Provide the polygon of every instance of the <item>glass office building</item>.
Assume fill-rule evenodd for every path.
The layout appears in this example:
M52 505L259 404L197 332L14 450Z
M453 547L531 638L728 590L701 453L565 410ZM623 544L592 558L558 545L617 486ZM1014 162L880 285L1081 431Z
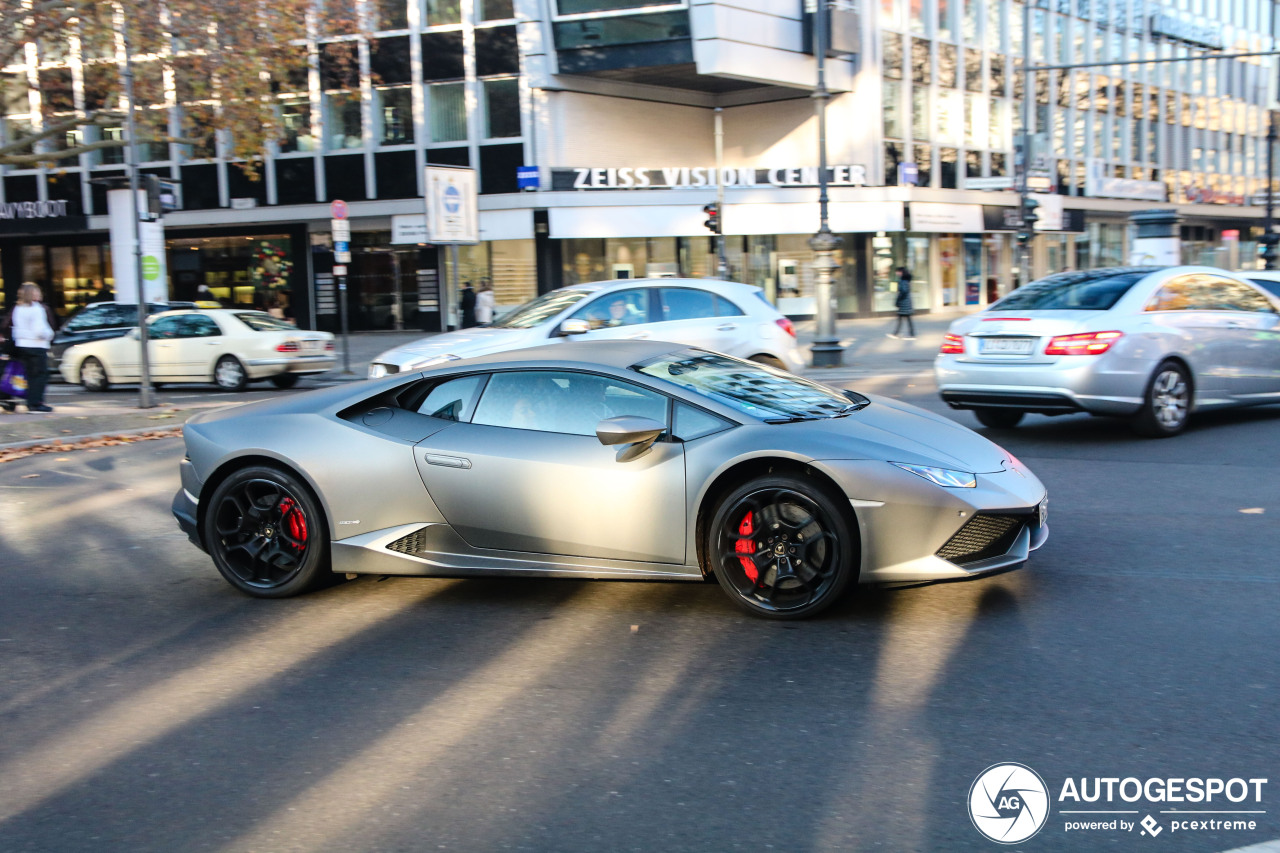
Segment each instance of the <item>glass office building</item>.
M205 128L214 105L181 102L181 85L145 106L142 125L196 136L190 144L141 144L142 170L180 182L180 209L166 217L171 295L188 299L202 283L231 304L287 304L301 324L330 328L337 321L328 202L340 198L350 205L353 255L346 294L354 328L438 328L440 284L453 278L492 282L501 306L565 284L622 277L715 275L721 250L730 277L759 284L784 312L801 317L814 311L811 236L818 226L812 9L800 0L762 6L628 0L370 0L361 4L365 32L321 34L275 99L283 130L252 181L229 158L228 138ZM836 285L840 313L860 317L893 310L896 266L913 270L916 307L932 311L989 304L1018 280L1012 172L1024 96L1022 6L1017 0L881 0L833 5L830 15L828 150L832 227L841 237ZM1260 224L1268 109L1276 94L1274 57L1043 71L1031 83L1032 164L1045 215L1032 252L1032 274L1128 262L1128 213L1160 206L1182 213L1185 260L1234 267L1253 263ZM0 168L0 276L7 296L24 280L40 281L63 313L99 294L112 278L103 180L124 176L122 150L104 147L53 168ZM1274 48L1272 7L1260 0L1057 0L1033 8L1029 50L1038 64L1061 65L1264 51ZM19 64L0 70L0 141L98 104L119 71L115 59L80 55L65 45L39 45ZM425 165L469 166L478 171L481 243L452 252L403 240L401 224L421 216ZM179 56L138 57L139 76L180 72ZM122 138L121 127L88 127L55 145ZM722 197L723 248L705 225L704 206ZM517 181L519 167L536 167L536 180Z

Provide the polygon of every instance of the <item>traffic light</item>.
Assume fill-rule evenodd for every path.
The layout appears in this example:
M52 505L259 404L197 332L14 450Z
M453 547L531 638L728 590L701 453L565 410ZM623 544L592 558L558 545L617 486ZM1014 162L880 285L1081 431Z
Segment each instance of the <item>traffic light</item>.
M707 217L704 224L707 229L716 234L721 234L720 212L718 203L715 202L704 205L703 210Z
M1022 212L1022 226L1017 236L1019 243L1024 246L1030 243L1035 235L1035 225L1039 218L1035 211L1039 206L1039 202L1028 196L1024 198Z

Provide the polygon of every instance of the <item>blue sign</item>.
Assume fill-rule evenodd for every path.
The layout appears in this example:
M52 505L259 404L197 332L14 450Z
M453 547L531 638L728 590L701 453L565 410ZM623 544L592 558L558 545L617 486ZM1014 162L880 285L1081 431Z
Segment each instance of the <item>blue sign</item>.
M540 179L538 167L523 166L517 168L517 181L519 190L535 190L540 188Z
M334 241L334 253L342 253L349 252L349 241Z
M919 180L919 172L918 165L912 162L901 162L898 166L898 176L900 185L917 185Z
M461 193L456 186L451 184L444 190L442 203L446 212L450 214L455 214L460 211L462 200Z

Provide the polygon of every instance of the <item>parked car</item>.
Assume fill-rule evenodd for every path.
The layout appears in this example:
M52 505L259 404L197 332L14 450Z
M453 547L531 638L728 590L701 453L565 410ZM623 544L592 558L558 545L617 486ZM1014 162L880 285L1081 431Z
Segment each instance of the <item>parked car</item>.
M373 378L462 358L559 342L602 340L662 340L706 348L796 372L804 366L792 323L769 304L759 288L745 284L703 279L652 279L589 283L561 288L539 296L484 328L471 328L425 338L382 353L370 363L368 375Z
M49 353L49 367L51 374L58 375L63 354L68 347L87 342L122 336L138 325L138 305L134 303L100 302L88 304L70 316L54 336ZM170 310L198 308L197 303L176 301L168 303L148 303L147 310L149 315Z
M891 399L837 390L763 365L695 348L653 341L609 341L544 346L439 365L435 368L197 415L183 428L187 451L172 509L179 524L232 586L254 597L279 598L303 592L335 573L460 577L521 576L701 581L713 573L728 596L748 613L773 618L800 618L822 611L855 584L964 580L1018 567L1047 540L1046 489L1028 469L1000 447L953 421Z
M1204 409L1280 402L1280 301L1238 274L1201 266L1111 268L1054 274L1016 290L984 311L953 322L934 364L940 395L954 409L969 409L987 427L1012 428L1030 411L1050 415L1078 412L1127 417L1139 434L1168 437L1184 430L1189 413Z
M325 372L335 366L334 336L327 332L299 330L291 324L260 311L219 309L194 311L169 311L154 315L148 321L150 374L153 382L213 382L225 390L242 390L250 381L269 380L280 389L294 386L300 376ZM110 384L136 382L141 378L139 332L135 329L120 337L84 343L69 348L63 355L60 372L67 382L80 384L92 391L105 390Z

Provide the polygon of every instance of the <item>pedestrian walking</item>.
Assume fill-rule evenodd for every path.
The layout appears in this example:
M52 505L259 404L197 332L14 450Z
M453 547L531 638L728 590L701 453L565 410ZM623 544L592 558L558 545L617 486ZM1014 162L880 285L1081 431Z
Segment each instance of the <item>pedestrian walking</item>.
M26 376L27 386L26 406L29 412L51 412L52 408L44 404L44 393L46 384L48 352L55 332L56 318L43 300L41 289L35 283L27 282L19 287L17 304L13 307L5 321L4 335L12 339L14 346L14 355L22 365Z
M492 287L488 280L484 279L481 283L479 291L476 296L475 317L476 323L481 326L487 326L492 322L495 308L495 298Z
M888 333L888 337L898 339L902 328L904 319L907 330L906 340L915 340L914 324L912 318L913 310L911 290L912 275L905 267L899 266L896 271L898 277L896 302L897 314L896 323L893 331Z
M459 296L460 320L460 328L469 328L476 326L476 312L477 296L470 280L464 280Z

